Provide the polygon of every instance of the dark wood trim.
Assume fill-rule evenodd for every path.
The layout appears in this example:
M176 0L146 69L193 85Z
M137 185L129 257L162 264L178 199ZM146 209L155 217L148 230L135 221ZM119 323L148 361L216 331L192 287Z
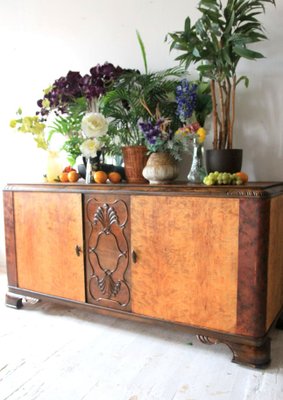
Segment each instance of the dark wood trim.
M8 184L3 191L24 191L59 192L87 193L92 194L98 193L103 194L118 194L128 195L133 194L137 195L146 193L147 195L188 196L206 197L241 198L269 198L283 194L283 182L251 182L244 185L237 186L233 185L223 185L207 186L203 184L191 184L187 182L174 182L171 184L153 185L147 184L129 184L125 183L113 184L86 184L79 182L77 183L53 183L31 184Z
M14 201L13 192L3 192L4 212L5 237L6 249L6 263L8 279L8 285L18 286L17 272L16 249L15 232L14 209Z
M13 293L22 297L31 297L31 298L53 302L71 307L81 308L102 315L109 316L144 323L153 324L162 327L177 327L191 334L212 338L222 343L227 343L225 342L242 344L259 347L264 344L269 334L270 330L262 337L252 337L248 336L231 334L204 328L197 326L190 325L162 320L138 314L134 314L129 311L124 310L112 309L106 307L88 303L84 303L60 297L53 296L29 290L12 287L8 287L9 293Z
M248 366L256 368L263 368L267 367L270 363L271 359L271 351L270 338L266 336L266 339L261 346L254 346L243 344L236 343L226 342L225 343L231 350L233 354L232 362L239 364Z
M23 307L23 302L22 304L23 298L23 296L19 294L13 293L8 291L6 294L6 297L5 302L7 307L9 307L19 309Z
M256 368L264 368L270 364L271 358L271 351L270 338L265 335L264 339L260 345L254 345L234 342L226 340L220 340L216 338L199 335L197 335L198 340L202 343L208 345L212 345L221 343L226 345L229 347L233 354L232 362L251 367Z
M260 337L264 335L266 331L267 284L268 249L269 241L269 227L270 201L267 199L255 199L251 201L248 199L240 199L240 206L239 230L238 269L238 282L237 305L237 327L236 332L243 335L248 335L256 337Z

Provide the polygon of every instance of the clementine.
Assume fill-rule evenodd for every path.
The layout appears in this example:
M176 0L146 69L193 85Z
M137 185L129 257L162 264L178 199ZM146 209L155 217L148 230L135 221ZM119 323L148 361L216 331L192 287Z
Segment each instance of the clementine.
M99 171L101 170L97 171L93 173L94 181L97 183L106 183L107 179L108 178L106 173L103 171Z
M118 172L112 171L114 172L110 172L108 175L108 177L111 183L118 183L120 182L122 178L120 174Z
M80 175L75 171L77 170L73 170L68 173L68 178L69 182L77 182L79 178Z
M241 171L239 172L237 172L236 175L240 178L243 183L247 183L248 181L248 176L245 172Z
M67 182L69 181L68 177L68 173L66 172L62 172L59 176L60 182Z

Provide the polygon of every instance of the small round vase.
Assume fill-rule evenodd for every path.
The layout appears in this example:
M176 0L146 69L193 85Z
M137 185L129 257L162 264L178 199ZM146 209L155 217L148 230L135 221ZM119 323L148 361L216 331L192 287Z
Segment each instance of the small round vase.
M178 175L178 167L176 162L172 156L168 153L164 152L165 153L153 153L150 155L145 167L143 170L143 176L148 180L150 184L163 184L168 183L174 180Z

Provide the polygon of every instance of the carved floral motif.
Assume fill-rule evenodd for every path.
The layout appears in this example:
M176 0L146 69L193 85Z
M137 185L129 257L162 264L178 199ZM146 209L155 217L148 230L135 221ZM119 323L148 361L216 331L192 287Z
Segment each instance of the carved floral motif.
M113 302L122 307L128 306L130 299L130 290L125 278L125 274L128 266L129 252L128 242L125 234L125 230L128 220L128 208L126 203L122 200L115 200L112 204L105 203L101 203L94 199L90 199L87 205L87 217L91 226L91 232L88 241L88 257L92 272L88 282L89 292L94 302L100 302L104 301Z

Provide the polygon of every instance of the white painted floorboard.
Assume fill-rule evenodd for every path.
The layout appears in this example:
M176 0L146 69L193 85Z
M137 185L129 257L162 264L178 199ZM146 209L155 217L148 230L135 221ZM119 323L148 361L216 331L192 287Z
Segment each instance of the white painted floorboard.
M4 304L7 281L4 273L0 276L0 400L283 400L283 331L275 331L272 335L272 363L267 370L254 370L231 363L231 351L223 345L206 346L198 342L195 337L173 327L164 329L156 326L98 315L93 312L46 302L41 302L33 306L28 304L21 310L8 309Z

